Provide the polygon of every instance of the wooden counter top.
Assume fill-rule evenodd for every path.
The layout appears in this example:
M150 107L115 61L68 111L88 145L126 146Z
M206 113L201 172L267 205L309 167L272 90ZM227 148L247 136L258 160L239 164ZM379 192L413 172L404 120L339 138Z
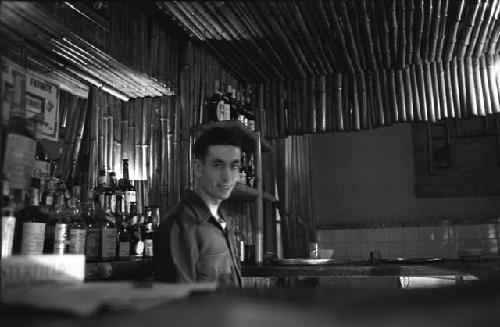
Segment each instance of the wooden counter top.
M436 263L414 264L381 263L377 265L368 265L367 263L357 262L350 263L329 265L303 266L298 265L294 266L288 265L284 266L267 264L259 266L249 266L243 267L242 272L243 276L248 277L305 277L366 276L384 276L388 277L393 276L460 276L472 274L480 278L500 275L500 259L493 258L473 261L464 261L451 259Z
M64 313L38 310L2 304L0 302L0 321L7 326L63 326L67 327L86 326L98 327L103 326L180 326L226 327L267 326L277 327L312 326L453 326L498 326L500 319L500 283L496 281L488 283L477 283L450 288L403 291L399 290L357 289L353 290L310 288L240 289L223 289L213 292L196 294L184 299L162 304L154 308L141 310L102 311L90 317L80 317Z

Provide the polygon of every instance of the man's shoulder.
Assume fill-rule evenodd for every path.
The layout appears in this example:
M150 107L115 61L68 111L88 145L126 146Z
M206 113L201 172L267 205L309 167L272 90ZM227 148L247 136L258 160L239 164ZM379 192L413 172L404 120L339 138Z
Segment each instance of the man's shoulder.
M167 212L167 214L163 218L162 224L163 223L171 224L174 223L193 224L197 222L195 213L189 204L181 202Z

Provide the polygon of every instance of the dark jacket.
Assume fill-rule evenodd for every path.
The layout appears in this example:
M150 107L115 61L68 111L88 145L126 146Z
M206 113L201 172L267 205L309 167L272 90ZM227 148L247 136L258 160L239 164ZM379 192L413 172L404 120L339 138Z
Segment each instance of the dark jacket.
M231 224L219 210L219 216L227 222L226 232L222 230L213 217L204 201L193 191L188 191L183 200L172 210L162 217L155 242L155 260L156 279L160 281L177 282L217 281L219 285L228 286L241 286L241 277L238 257L236 252L235 240Z

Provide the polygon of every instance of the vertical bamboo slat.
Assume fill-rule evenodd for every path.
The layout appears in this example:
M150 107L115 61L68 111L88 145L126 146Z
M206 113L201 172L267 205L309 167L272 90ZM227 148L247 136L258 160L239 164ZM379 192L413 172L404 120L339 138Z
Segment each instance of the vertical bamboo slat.
M488 84L491 100L492 98L492 109L493 113L499 113L500 111L499 86L498 88L498 86L495 78L496 74L495 70L494 63L492 56L488 55L486 55L487 74Z

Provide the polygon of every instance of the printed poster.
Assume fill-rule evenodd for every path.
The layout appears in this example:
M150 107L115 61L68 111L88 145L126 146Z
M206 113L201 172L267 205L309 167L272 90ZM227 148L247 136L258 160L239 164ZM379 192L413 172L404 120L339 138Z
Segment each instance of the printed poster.
M7 59L2 58L2 68L3 98L3 103L2 118L5 122L9 119L13 94L13 71L20 72L26 76L26 89L25 93L26 101L26 119L32 118L37 114L41 119L41 126L38 126L37 139L44 138L53 141L58 141L59 127L59 87L53 83L42 77L38 74L32 71L24 69L18 65Z

